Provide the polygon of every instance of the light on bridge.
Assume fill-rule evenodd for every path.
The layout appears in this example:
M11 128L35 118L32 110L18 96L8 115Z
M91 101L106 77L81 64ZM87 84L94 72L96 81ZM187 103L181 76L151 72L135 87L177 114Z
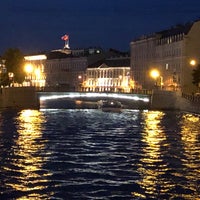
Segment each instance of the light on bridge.
M125 99L129 100L138 101L149 102L149 98L148 97L144 97L139 95L129 95L125 94L109 93L88 93L90 92L83 93L75 92L73 93L68 93L60 95L45 96L45 95L40 97L40 100L43 101L53 99L70 98L83 98L81 97L90 98L97 98L95 97L102 98L110 98Z

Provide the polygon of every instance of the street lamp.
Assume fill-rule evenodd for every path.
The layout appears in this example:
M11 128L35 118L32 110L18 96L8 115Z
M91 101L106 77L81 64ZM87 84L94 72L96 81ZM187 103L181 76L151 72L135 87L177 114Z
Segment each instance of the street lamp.
M154 69L150 71L150 75L153 79L157 80L157 79L160 75L159 71L155 69Z
M192 66L195 66L196 64L196 60L192 59L190 62L191 67Z
M200 88L200 81L199 83L198 81L199 80L199 76L200 64L196 62L197 61L193 59L190 61L190 65L193 67L194 67L192 75L193 75L193 80L195 83L196 81L197 79L197 81L198 83L194 84L198 87L198 92ZM196 79L195 82L194 79ZM194 78L195 76L196 78Z
M155 80L155 84L156 88L157 86L161 86L160 87L162 90L163 82L163 78L160 74L160 72L156 69L154 69L150 71L150 76Z
M14 73L12 72L8 72L8 74L9 80L12 86L14 86Z
M81 91L82 81L82 75L78 75L78 90Z

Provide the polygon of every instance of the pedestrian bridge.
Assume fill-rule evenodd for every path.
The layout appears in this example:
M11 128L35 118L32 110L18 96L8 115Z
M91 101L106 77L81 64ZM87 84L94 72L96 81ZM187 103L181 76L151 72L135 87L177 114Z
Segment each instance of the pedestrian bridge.
M53 106L53 108L56 108L62 106L63 109L62 103L63 104L68 106L71 101L70 105L75 104L79 104L78 108L79 107L80 107L81 102L84 102L84 109L87 103L88 107L95 108L95 105L97 105L97 101L104 99L116 99L120 101L125 107L130 108L138 108L142 107L146 108L148 107L150 102L151 96L147 94L141 94L121 93L110 93L98 92L100 93L94 92L38 92L38 96L40 101L40 105L44 105L48 108ZM93 105L92 107L90 106Z

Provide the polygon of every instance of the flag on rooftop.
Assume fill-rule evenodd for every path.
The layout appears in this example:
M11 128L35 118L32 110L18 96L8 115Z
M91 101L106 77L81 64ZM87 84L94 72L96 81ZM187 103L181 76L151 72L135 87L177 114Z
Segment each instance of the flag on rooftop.
M65 40L63 41L69 40L69 36L66 34L60 38L63 40Z

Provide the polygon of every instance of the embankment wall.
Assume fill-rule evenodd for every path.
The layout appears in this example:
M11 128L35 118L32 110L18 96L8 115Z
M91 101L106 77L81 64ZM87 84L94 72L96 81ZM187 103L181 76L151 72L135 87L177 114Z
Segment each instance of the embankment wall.
M6 108L23 109L38 109L39 107L39 100L37 96L37 94L34 87L8 87L6 88L1 88L0 91L0 108L2 109Z
M151 99L150 109L155 110L180 110L188 112L199 113L200 113L200 102L198 102L192 101L184 97L183 97L182 93L178 92L168 91L156 90L158 91L153 91L153 93Z

